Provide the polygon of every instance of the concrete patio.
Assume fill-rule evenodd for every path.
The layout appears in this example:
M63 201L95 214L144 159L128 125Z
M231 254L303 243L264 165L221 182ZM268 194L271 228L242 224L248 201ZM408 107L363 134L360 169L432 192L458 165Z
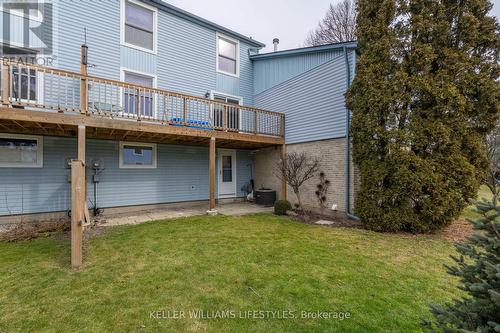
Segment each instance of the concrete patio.
M207 203L197 203L187 206L175 206L164 208L144 209L136 211L130 212L115 213L111 212L102 216L99 221L99 224L103 226L110 226L134 224L144 223L149 221L173 219L183 217L198 216L207 214ZM237 216L258 213L268 213L273 212L273 207L267 207L259 206L255 204L246 202L234 202L232 203L225 203L217 205L216 208L218 214L233 216Z

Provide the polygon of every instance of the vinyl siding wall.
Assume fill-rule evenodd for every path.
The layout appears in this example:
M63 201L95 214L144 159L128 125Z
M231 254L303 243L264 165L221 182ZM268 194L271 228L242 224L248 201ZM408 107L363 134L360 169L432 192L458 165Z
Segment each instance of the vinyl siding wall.
M103 161L104 169L99 175L100 181L97 186L98 207L111 207L202 200L208 200L209 185L208 180L208 148L158 144L157 149L157 169L119 169L119 142L104 140L87 140L87 165L91 165L91 160L98 159ZM71 138L44 137L44 153L43 168L0 168L0 215L63 211L70 209L70 184L67 179L71 171L64 166L66 158L76 158L76 140ZM240 189L245 183L250 181L252 166L252 158L249 151L237 150L236 169L237 173L236 182L238 197L244 196ZM93 185L92 181L93 170L87 169L89 207L93 207Z
M86 41L89 48L89 74L102 77L119 80L121 67L159 77L157 84L159 88L205 97L206 92L213 91L243 97L245 105L253 105L253 66L249 56L249 50L253 47L240 40L240 77L236 78L216 72L216 31L162 10L158 9L157 42L157 53L155 54L121 45L120 34L120 0L91 2L81 1L60 0L53 3L53 38L54 44L51 67L80 72L80 47ZM22 22L27 19L11 14L11 35L14 40L22 41ZM3 21L3 12L0 13L0 25Z
M254 61L254 94L259 94L264 91L312 69L325 63L343 54L342 49L326 52L312 53L303 55L284 57L280 57L265 59Z
M345 137L345 117L346 111L344 95L347 89L347 80L345 58L343 52L333 52L331 59L309 70L302 72L255 95L254 99L256 106L286 114L286 132L285 136L287 144ZM284 68L277 62L282 61L286 64L296 57L287 57L268 60L255 61L255 69L261 67L260 62L267 62L269 66L273 64L279 68ZM354 75L354 52L350 51L348 56L351 72L351 81ZM302 62L306 58L298 57L297 62ZM323 60L330 59L326 55L322 55ZM278 69L269 71L279 73ZM284 74L277 75L283 78ZM307 67L304 63L302 69Z

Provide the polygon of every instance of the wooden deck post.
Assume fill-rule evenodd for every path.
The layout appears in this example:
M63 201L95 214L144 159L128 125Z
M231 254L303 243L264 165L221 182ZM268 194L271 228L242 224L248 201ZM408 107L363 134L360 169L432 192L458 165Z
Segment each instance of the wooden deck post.
M209 210L213 212L215 209L215 185L216 169L215 165L216 159L216 142L214 137L213 136L210 140L209 151Z
M253 118L254 132L255 136L258 132L258 127L257 120L258 122L257 111L255 110L253 110Z
M72 200L71 219L71 264L73 268L78 268L82 265L83 259L83 232L84 210L85 197L84 190L84 183L85 167L82 161L78 160L72 160L71 167L71 182L72 192L71 196Z
M73 160L71 166L72 170L71 177L72 192L71 227L71 264L73 268L78 268L82 265L83 257L83 224L85 219L86 201L87 194L86 187L85 157L86 127L82 125L78 125L78 136L77 140L78 144L77 151L77 160Z
M80 112L87 115L88 103L88 96L87 67L88 48L85 44L81 46L81 73L82 77L80 81Z
M183 100L183 122L184 126L187 126L188 120L187 121L188 113L188 107L187 102L188 102L186 97L184 97Z
M284 177L281 177L280 195L280 199L283 200L287 200L287 185ZM280 157L283 164L287 163L286 162L286 145L284 144L280 146Z
M86 126L84 125L79 125L78 128L78 136L77 159L85 163L86 153Z
M2 80L1 84L2 88L2 106L6 107L9 105L10 85L10 74L8 62L4 61L2 65Z

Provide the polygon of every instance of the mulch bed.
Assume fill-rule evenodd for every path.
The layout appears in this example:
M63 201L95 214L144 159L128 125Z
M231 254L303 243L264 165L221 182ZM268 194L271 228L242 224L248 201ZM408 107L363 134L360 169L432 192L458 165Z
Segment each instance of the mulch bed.
M291 218L296 221L306 224L319 225L315 223L320 220L324 220L333 222L333 224L327 225L320 225L326 227L339 227L356 228L358 229L363 228L363 224L361 222L349 219L344 214L337 212L330 212L327 214L322 214L317 211L309 211L297 213L297 216L292 216Z
M341 227L363 229L364 227L363 222L352 220L346 217L345 214L338 212L328 212L328 214L322 214L317 211L307 211L300 213L298 211L296 216L290 216L291 219L306 224L319 225L315 223L320 220L324 220L334 222L330 225L320 225L324 227ZM437 235L447 240L454 241L464 241L474 233L473 225L469 222L461 219L455 221L449 226L442 230L435 233ZM395 234L407 237L417 237L421 234L414 234L406 232L398 232L393 234Z
M0 233L0 240L9 242L28 241L34 239L43 237L47 237L57 232L69 232L70 228L68 221L62 220L56 221L47 221L36 223L23 222L21 223L15 224Z
M437 234L442 236L446 239L453 241L461 241L465 240L473 234L474 232L473 224L463 219L455 220L451 225L440 231Z

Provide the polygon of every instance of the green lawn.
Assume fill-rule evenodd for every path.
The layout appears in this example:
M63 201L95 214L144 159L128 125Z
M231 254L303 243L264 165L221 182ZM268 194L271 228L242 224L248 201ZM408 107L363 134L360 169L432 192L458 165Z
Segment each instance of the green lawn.
M52 331L57 332L140 332L163 331L260 332L418 332L420 319L428 315L428 303L443 302L456 295L456 281L446 274L443 265L451 263L450 254L454 252L452 244L436 236L407 236L382 234L361 230L319 227L292 222L285 218L264 214L241 217L199 217L113 228L103 235L93 238L86 242L85 269L73 272L69 267L69 241L59 236L22 243L0 243L0 332ZM234 311L235 319L189 319L189 310ZM350 319L300 319L301 311L350 312ZM280 314L296 318L241 319L239 311L292 311ZM185 319L150 318L152 311L185 311Z
M474 211L474 205L469 205L469 206L465 208L461 215L461 218L474 220L480 217L480 215ZM491 201L492 197L492 193L489 188L485 185L482 185L478 191L478 195L476 199L479 200L485 199Z

